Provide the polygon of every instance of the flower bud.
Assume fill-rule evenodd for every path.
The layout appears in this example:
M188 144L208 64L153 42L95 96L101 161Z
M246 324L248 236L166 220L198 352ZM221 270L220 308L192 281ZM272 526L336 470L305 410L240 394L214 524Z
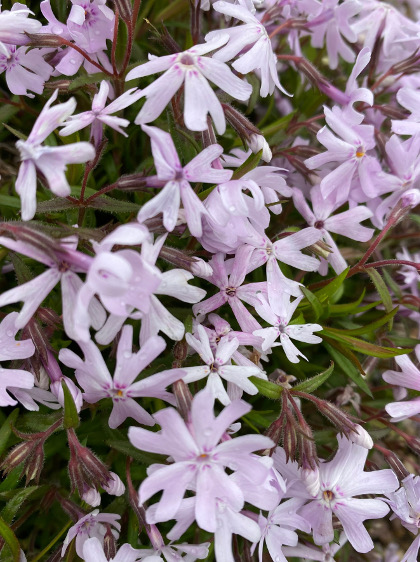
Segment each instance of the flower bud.
M403 208L409 207L412 208L416 207L420 202L420 190L416 189L410 189L405 192L401 197L401 204Z
M200 258L195 258L195 261L191 264L190 269L193 274L199 277L204 278L210 277L213 273L213 270L211 266L206 262Z
M249 147L253 153L257 153L261 150L263 151L261 157L264 161L268 163L272 160L272 152L268 144L263 135L253 133L250 135L250 139L247 143Z
M101 497L98 491L94 488L88 488L87 490L82 496L83 501L84 501L93 507L96 507L100 505L101 501Z
M109 480L107 485L103 486L103 488L108 494L116 496L120 496L124 494L125 490L125 486L119 477L116 473L110 471L111 479Z
M71 491L78 490L81 498L85 492L86 488L98 488L107 486L112 477L106 466L86 447L82 446L78 440L74 428L67 429L68 442L70 450L70 460L68 465L69 475L71 482Z
M105 556L107 560L114 560L116 555L117 547L115 538L112 532L111 526L108 523L107 530L104 537L104 543L103 548Z
M44 441L40 440L33 449L32 452L26 461L24 470L22 474L25 473L26 475L26 486L31 480L35 480L38 485L44 462Z
M7 473L11 472L15 468L25 461L31 454L36 445L36 442L30 441L25 441L18 444L11 450L7 456L3 461L0 466L3 471Z
M189 389L187 384L181 379L172 384L174 394L177 402L177 406L184 420L188 420L190 412L192 401L192 395Z
M64 44L63 39L55 34L36 34L26 33L29 39L28 45L32 47L59 47Z
M124 22L130 22L131 24L132 12L132 5L131 0L113 0L115 5L118 10L119 14L121 18Z
M371 437L367 431L363 427L358 424L355 424L354 430L349 432L347 436L354 443L367 449L371 449L373 446L373 441Z

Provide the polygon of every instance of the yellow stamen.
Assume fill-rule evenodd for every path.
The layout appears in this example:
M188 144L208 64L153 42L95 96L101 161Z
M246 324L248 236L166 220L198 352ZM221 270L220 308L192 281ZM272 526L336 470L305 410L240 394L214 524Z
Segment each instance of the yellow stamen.
M358 158L362 158L365 154L366 153L362 150L358 150L356 153L356 157Z

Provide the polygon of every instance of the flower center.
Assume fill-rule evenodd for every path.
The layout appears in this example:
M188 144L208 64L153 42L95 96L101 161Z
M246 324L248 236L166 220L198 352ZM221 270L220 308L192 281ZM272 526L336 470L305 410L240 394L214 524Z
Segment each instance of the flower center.
M324 490L323 493L323 498L326 503L329 504L335 499L335 493L330 490Z
M65 261L60 262L60 263L58 268L59 272L63 273L67 272L70 268L70 265Z
M357 158L361 158L365 155L365 151L364 151L363 147L358 147L356 150L356 156Z
M229 296L234 297L236 294L236 287L228 287L225 289L225 293Z
M318 229L323 229L324 227L324 221L317 221L314 223L314 227Z
M194 63L194 59L191 55L187 54L184 54L180 59L180 63L187 66L193 66L195 62Z
M210 368L210 372L214 373L218 372L218 366L214 363L213 363L208 367Z

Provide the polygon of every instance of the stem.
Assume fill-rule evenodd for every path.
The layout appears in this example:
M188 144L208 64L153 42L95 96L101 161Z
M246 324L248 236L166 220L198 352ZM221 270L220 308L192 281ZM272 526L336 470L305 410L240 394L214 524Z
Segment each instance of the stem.
M119 19L119 11L117 6L115 6L115 20L113 36L111 55L111 60L114 76L118 77L118 69L116 63L116 51L118 35Z
M350 269L347 275L347 279L348 278L366 269L387 266L403 265L415 268L418 271L420 271L420 264L411 261L395 259L395 260L392 259L388 260L383 260L366 264L362 266L357 265Z
M140 11L141 0L134 0L133 10L132 15L132 26L134 27L137 21L138 17L139 9Z
M269 35L269 37L270 39L276 35L276 34L285 29L286 29L292 25L293 21L294 20L287 20L273 30Z
M101 195L118 188L118 181L114 183L109 185L102 188L96 192L86 199L85 203L87 204L94 200Z
M119 72L118 76L121 78L123 74L124 74L126 70L131 56L133 41L133 24L130 20L129 22L126 22L127 30L128 34L127 45L121 71Z

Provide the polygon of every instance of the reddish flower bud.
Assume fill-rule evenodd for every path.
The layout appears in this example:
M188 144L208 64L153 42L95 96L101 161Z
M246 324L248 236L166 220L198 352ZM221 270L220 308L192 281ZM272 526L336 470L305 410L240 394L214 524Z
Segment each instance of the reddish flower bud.
M105 556L107 560L111 560L115 558L117 549L116 546L116 541L111 529L111 527L108 523L106 532L104 538L104 543L103 548Z
M188 420L192 402L192 395L189 389L187 384L182 380L178 380L172 385L175 396L177 402L177 406L182 416L185 420Z
M118 10L120 17L123 21L128 23L129 21L131 24L132 12L132 7L131 0L113 0L115 5Z

